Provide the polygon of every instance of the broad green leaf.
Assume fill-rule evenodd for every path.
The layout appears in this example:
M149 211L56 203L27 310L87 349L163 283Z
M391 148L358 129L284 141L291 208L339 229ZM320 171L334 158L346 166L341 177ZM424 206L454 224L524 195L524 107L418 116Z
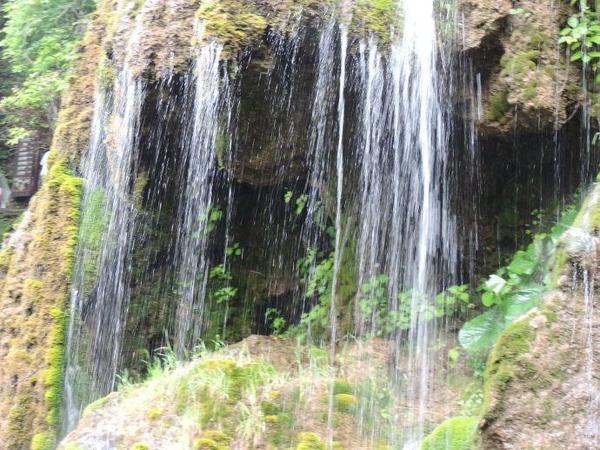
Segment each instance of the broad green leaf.
M487 352L492 346L505 327L505 322L501 313L496 310L490 310L476 317L465 324L459 333L459 342L468 353L473 354L479 354Z
M519 275L530 275L535 271L536 262L529 259L529 254L523 251L518 251L515 255L508 267L508 270Z
M497 301L497 296L491 291L486 291L482 296L482 302L486 307L490 307L494 305Z
M538 305L540 299L544 291L542 286L533 285L516 291L505 298L503 303L506 321L509 323L529 311L533 308Z
M568 20L567 22L570 27L573 28L577 27L579 23L579 19L575 16L571 16Z

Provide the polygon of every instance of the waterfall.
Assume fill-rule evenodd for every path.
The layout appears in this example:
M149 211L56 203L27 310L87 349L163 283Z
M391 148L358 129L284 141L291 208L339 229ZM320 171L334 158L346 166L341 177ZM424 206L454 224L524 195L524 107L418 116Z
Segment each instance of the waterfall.
M277 157L275 188L254 194L278 192L297 181L282 180L298 143L287 141L302 133L308 148L305 187L307 199L302 242L289 254L302 255L316 247L334 255L329 308L330 363L335 366L338 317L342 305L339 284L347 237L356 237L356 258L359 290L354 300L354 332L362 338L375 334L375 312L363 313L361 287L374 278L385 274L390 316L404 314L408 303L409 327L380 333L393 342L395 362L394 377L407 405L402 430L389 439L397 447L418 442L423 436L430 381L434 365L430 359L430 347L439 328L425 312L436 294L456 282L457 249L456 224L451 206L448 173L450 99L440 94L449 87L447 65L437 47L437 33L433 0L418 3L403 0L403 34L394 34L388 53L375 36L354 40L347 27L332 19L324 27L318 41L318 62L313 80L299 70L307 56L300 45L306 37L300 26L284 38L266 35L272 64L266 73L266 120L252 109L248 123L241 123L245 106L241 98L243 78L230 80L221 62L223 47L216 41L204 42L197 52L191 71L183 76L183 111L177 118L181 130L172 146L177 148L176 193L169 193L175 211L170 221L174 302L166 307L171 323L161 323L162 343L171 344L182 359L206 336L212 305L225 310L222 329L229 323L230 304L208 305L215 223L223 213L216 208L227 204L224 267L229 263L227 249L234 241L232 226L241 207L236 204L238 159L260 153L266 145ZM67 430L73 427L85 403L113 389L121 362L129 297L134 224L141 221L132 198L138 159L151 150L140 144L140 115L153 114L144 84L123 71L113 92L98 92L91 141L82 166L86 184L82 224L100 210L107 220L100 232L101 249L88 248L85 238L80 242L73 289L65 392L68 414ZM285 265L284 244L294 219L276 222L275 199L269 199L265 221L269 236L266 272L279 272ZM334 243L326 242L322 218L328 213L335 227ZM329 394L328 439L333 442L333 376ZM219 170L227 171L226 199L220 198ZM267 126L264 142L250 129L253 122ZM302 103L300 87L313 83L308 105ZM88 270L93 262L97 275L91 290ZM162 148L160 143L144 142L150 147ZM202 26L197 33L202 43Z
M133 240L132 232L136 216L130 195L135 168L140 110L144 91L142 83L124 70L116 83L114 94L99 92L96 97L90 144L82 159L82 172L85 183L82 204L82 223L71 296L70 318L67 338L65 384L65 428L72 429L82 409L91 399L111 391L114 387L119 363L129 297L130 260Z
M193 70L195 91L190 137L185 140L182 164L188 174L182 178L181 190L183 197L180 203L179 220L174 231L177 235L176 250L177 286L180 296L176 312L174 345L177 352L181 356L196 344L204 325L205 301L209 267L206 249L213 214L219 214L211 210L214 172L216 165L216 148L219 125L220 85L221 80L219 66L222 47L218 43L213 42L201 48Z
M360 172L359 185L360 207L358 255L360 285L385 273L392 314L401 315L408 311L410 325L406 333L399 331L395 333L397 369L396 377L405 391L407 408L402 442L418 442L422 436L433 366L429 355L437 327L427 312L436 294L456 281L455 267L458 263L456 225L450 206L448 155L450 144L450 99L442 100L442 88L448 88L447 66L437 48L437 32L433 1L417 2L406 0L400 5L403 13L402 35L396 37L389 58L384 60L374 38L359 45L359 71L362 101L359 144ZM362 335L370 332L374 318L358 314L356 326ZM408 357L403 357L404 349L408 349Z
M334 367L335 363L337 333L337 301L338 280L343 250L342 246L343 224L342 216L344 177L344 140L345 106L346 70L348 39L348 29L343 24L340 28L340 68L337 113L338 139L336 153L336 200L335 223L334 263L333 268L330 307L330 365ZM330 385L328 416L329 444L333 443L333 410L334 406L333 383L333 378Z
M409 358L407 373L408 385L409 414L413 415L417 425L408 433L412 440L420 439L424 432L423 427L431 377L430 348L434 326L425 314L422 302L431 302L436 292L445 285L436 283L435 263L436 253L442 248L442 259L455 256L456 238L453 234L452 218L447 209L447 192L445 188L448 139L439 82L441 75L437 64L436 25L432 1L416 2L405 0L403 4L404 26L401 44L395 51L400 52L396 60L400 89L402 136L396 137L404 155L417 152L411 159L420 163L417 169L419 173L417 191L421 194L414 207L416 229L414 261L405 262L405 267L415 267L411 276L412 295L410 305L410 328L408 336ZM444 273L442 268L441 279L446 284L452 274Z

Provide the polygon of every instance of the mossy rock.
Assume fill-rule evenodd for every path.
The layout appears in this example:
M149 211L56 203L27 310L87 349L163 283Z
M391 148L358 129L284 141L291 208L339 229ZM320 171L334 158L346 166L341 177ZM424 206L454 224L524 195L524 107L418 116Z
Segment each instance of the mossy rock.
M298 444L295 450L327 450L327 445L323 442L321 440L317 434L310 432L303 432L298 435Z
M474 417L454 417L445 421L434 429L433 432L424 439L421 445L421 450L471 450L475 448L475 441L478 425L478 418Z
M261 38L267 27L267 19L263 16L254 11L249 2L241 0L232 0L220 1L211 0L203 2L197 13L197 17L204 21L205 31L207 38L217 38L224 47L224 52L228 55L232 55L248 47Z
M498 339L489 356L484 375L484 396L483 407L484 417L486 420L491 419L503 409L503 399L506 389L507 384L515 377L515 374L519 367L517 360L529 350L530 343L534 336L534 332L529 323L528 317L526 317L508 326Z
M95 401L91 403L85 408L82 416L85 417L104 407L110 402L118 397L118 393L114 392L110 394Z
M357 399L354 395L342 393L343 394L336 394L334 397L334 404L337 411L345 413L349 413L353 412L358 403Z
M207 437L203 437L195 440L193 446L193 450L227 450L231 447L222 444L213 439Z
M389 44L393 27L397 29L399 18L397 8L398 3L394 0L360 0L354 3L351 28L354 33L365 35L374 34L378 36L380 42L385 45Z
M148 444L141 442L136 442L138 443L134 443L131 447L130 450L150 450L150 446Z
M147 417L151 420L157 420L159 419L163 416L164 412L162 409L158 408L151 408L147 413Z

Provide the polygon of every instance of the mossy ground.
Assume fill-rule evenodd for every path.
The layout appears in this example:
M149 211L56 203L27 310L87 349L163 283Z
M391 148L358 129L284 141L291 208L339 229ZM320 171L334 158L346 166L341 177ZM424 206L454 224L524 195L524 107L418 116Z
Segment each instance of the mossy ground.
M173 448L222 450L247 446L257 448L326 449L329 399L332 385L335 402L332 419L336 449L378 449L395 428L392 417L404 408L398 399L381 397L390 390L387 369L391 353L389 345L378 339L360 344L353 343L338 350L339 376L331 382L332 369L328 366L327 349L298 346L292 339L252 336L243 342L214 352L202 353L193 363L154 373L149 380L139 385L125 385L119 392L89 408L79 426L59 448L64 449L73 443L85 447L108 433L117 444L126 449L141 441L152 449L165 448L166 442ZM452 403L457 406L456 398L446 397L443 405L436 409L436 414L447 415Z

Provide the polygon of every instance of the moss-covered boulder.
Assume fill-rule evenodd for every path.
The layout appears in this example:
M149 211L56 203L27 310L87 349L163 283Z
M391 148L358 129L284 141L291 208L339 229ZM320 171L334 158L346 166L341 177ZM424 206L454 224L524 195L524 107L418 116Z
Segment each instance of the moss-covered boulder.
M570 11L568 5L547 0L525 0L518 2L487 0L476 2L464 0L460 3L465 19L463 49L471 61L483 84L483 94L484 112L478 123L485 134L503 134L516 132L537 132L562 128L570 117L578 98L580 74L577 68L568 64L559 48L557 37Z
M421 450L474 450L476 438L478 422L478 418L474 417L455 417L447 420L434 429L434 431L424 439L421 445Z

